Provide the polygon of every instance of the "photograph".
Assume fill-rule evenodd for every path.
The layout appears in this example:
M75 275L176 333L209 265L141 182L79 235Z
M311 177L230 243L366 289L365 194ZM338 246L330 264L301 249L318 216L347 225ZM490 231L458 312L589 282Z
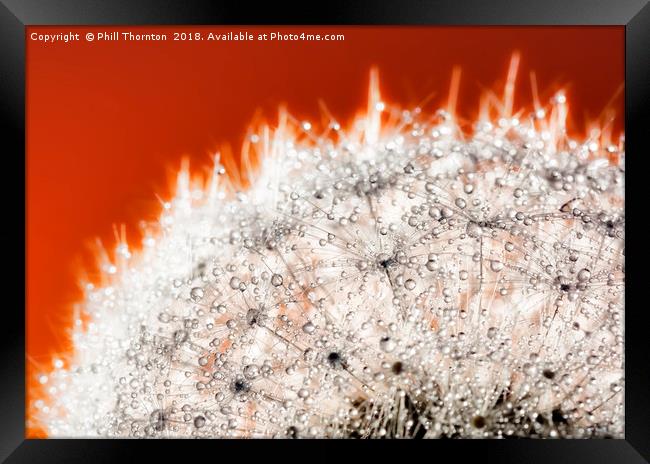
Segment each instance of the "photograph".
M625 439L625 26L165 25L32 25L25 27L26 261L26 434L27 438L460 439Z

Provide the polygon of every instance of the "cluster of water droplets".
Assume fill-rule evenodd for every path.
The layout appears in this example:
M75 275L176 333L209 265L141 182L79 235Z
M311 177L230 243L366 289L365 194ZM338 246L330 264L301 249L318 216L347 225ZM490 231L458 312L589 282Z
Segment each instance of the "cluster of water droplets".
M214 177L204 186L191 185L187 171L180 173L177 196L166 205L155 233L146 236L142 251L132 255L124 243L109 266L106 285L88 287L83 309L90 322L74 331L75 354L44 377L50 397L37 401L37 419L50 436L147 437L355 437L496 438L521 437L619 437L623 436L624 155L622 146L570 141L553 123L565 101L550 102L544 118L538 113L480 122L470 136L462 135L450 113L387 109L374 92L368 113L346 133L335 120L322 133L283 114L276 130L266 129L248 138L260 164L249 172L250 188L235 193L217 159Z

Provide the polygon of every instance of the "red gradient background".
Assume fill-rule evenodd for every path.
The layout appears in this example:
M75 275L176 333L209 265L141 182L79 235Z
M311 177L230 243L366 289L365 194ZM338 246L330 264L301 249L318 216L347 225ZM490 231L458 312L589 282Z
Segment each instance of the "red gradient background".
M85 276L95 281L97 272L92 245L98 237L109 250L116 244L112 225L125 224L129 241L136 246L140 243L139 220L156 218L161 205L156 196L169 197L170 180L186 155L197 172L210 167L211 153L229 143L236 154L249 124L257 111L273 123L279 104L286 103L290 112L301 118L317 120L321 98L341 123L349 119L366 103L369 69L378 65L383 100L404 106L415 105L435 91L426 111L445 103L453 65L460 65L462 72L457 112L469 118L477 114L479 97L485 88L501 89L512 51L521 51L515 108L531 103L529 71L535 71L543 103L562 85L566 90L570 107L569 129L577 136L608 107L617 111L616 132L623 129L623 93L616 94L624 82L624 28L614 27L237 27L27 27L27 309L27 380L32 399L37 392L36 374L49 369L54 355L71 349L67 331L72 323L72 304L80 299L79 281ZM345 42L85 42L85 33L117 31L146 33L207 32L247 31L254 33L281 31L345 34ZM30 40L30 32L57 33L72 31L80 33L81 42L47 44ZM28 436L41 436L40 430L28 426Z

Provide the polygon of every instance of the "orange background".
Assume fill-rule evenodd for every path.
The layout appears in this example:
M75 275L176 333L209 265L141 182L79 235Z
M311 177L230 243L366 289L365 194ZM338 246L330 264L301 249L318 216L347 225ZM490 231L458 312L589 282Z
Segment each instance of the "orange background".
M608 106L617 110L616 130L622 130L623 94L611 100L624 81L624 28L618 27L253 27L31 27L27 27L27 377L29 390L36 391L35 375L50 368L53 355L70 349L67 329L72 323L72 304L80 298L79 282L83 275L95 280L97 273L92 245L97 237L110 249L116 244L112 225L125 224L130 244L140 244L139 220L156 218L161 206L155 195L168 198L170 182L183 156L189 157L195 171L210 168L210 154L228 142L236 153L257 110L273 123L279 104L284 103L299 118L318 120L318 99L322 99L341 123L349 120L366 102L370 66L378 65L383 100L404 106L415 105L435 91L428 110L446 101L452 66L461 65L462 73L457 111L469 118L476 115L480 93L503 82L512 51L522 52L515 108L531 102L529 71L535 70L543 103L561 86L565 86L570 106L570 129L577 135ZM146 33L216 31L345 33L345 42L85 42L85 32L118 31ZM72 31L81 33L81 42L46 44L28 39L31 32L55 33ZM39 435L34 428L27 435Z

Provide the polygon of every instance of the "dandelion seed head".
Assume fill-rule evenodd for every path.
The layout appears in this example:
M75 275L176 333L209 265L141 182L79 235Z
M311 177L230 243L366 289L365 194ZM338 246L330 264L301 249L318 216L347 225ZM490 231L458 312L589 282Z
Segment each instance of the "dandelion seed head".
M558 437L579 438L623 435L623 333L624 249L623 168L601 155L612 143L587 143L587 157L579 156L584 145L570 143L558 128L564 125L566 97L561 93L529 119L508 114L480 122L470 137L463 137L451 112L400 111L382 100L374 77L367 114L346 131L334 120L323 128L282 115L278 127L256 132L253 148L259 166L245 173L250 186L240 190L225 177L217 156L214 177L204 186L192 185L187 169L180 173L175 197L166 204L140 252L123 251L106 269L109 285L88 288L83 306L95 329L74 328L75 355L43 378L58 391L38 406L37 419L51 436L351 438L409 437L442 438ZM384 123L381 114L391 113L397 122Z

